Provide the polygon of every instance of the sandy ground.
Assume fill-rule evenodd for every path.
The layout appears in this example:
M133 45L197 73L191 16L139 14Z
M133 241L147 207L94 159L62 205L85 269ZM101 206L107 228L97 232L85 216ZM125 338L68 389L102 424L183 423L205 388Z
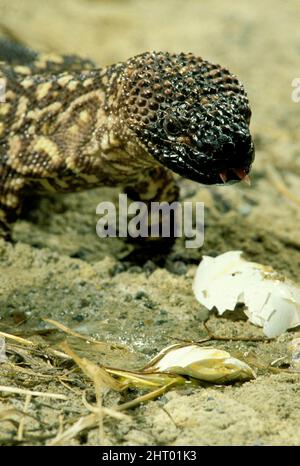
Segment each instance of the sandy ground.
M0 242L0 329L25 336L45 330L50 326L42 321L43 316L54 319L77 331L108 343L125 345L126 350L91 351L87 348L78 348L87 356L98 362L129 369L141 367L156 352L176 338L198 340L206 336L201 323L208 313L194 299L191 287L196 265L204 254L215 255L233 249L243 250L247 258L274 266L288 277L299 281L300 263L299 206L278 190L270 169L275 167L286 187L295 195L299 195L300 164L299 131L300 105L291 100L291 81L299 75L300 34L299 25L300 6L298 0L209 1L145 0L119 1L73 0L42 2L35 0L8 2L0 0L0 33L40 50L79 54L90 57L101 65L115 62L146 50L191 51L214 62L221 63L239 76L248 91L253 110L252 129L256 146L256 158L252 173L252 186L205 187L186 181L182 185L182 198L205 202L205 240L203 248L186 250L179 239L163 265L152 260L137 264L125 259L132 247L120 239L100 240L95 233L95 206L103 199L116 199L117 190L102 189L41 200L14 226L15 245ZM240 385L219 387L189 387L171 391L162 397L130 412L131 422L106 418L104 425L104 443L112 445L267 445L298 445L300 441L299 375L259 371L257 380ZM44 390L52 390L68 395L68 402L32 399L27 410L44 422L43 428L31 420L25 425L25 433L54 436L58 428L57 419L64 425L84 412L81 401L80 384L74 389L21 374L13 379L5 368L2 373L2 384ZM270 343L227 342L214 344L240 354L251 350L258 360L268 363L287 354L288 343L297 335L297 330L287 333ZM218 318L212 315L208 325L221 335L262 335L261 331L242 319ZM17 425L5 422L0 424L0 444L15 443ZM25 398L0 395L0 408L23 407ZM97 436L94 428L66 443L97 444ZM55 341L63 335L55 333L44 337L44 342ZM117 401L119 396L110 394L105 402L109 405ZM24 443L46 443L42 440Z

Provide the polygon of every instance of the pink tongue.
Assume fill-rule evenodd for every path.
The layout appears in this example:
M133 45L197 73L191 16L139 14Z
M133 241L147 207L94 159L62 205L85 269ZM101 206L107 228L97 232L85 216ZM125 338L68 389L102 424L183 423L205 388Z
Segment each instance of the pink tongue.
M251 183L250 176L248 175L244 169L238 168L234 168L236 169L232 169L237 176L243 181L246 182L250 187ZM228 179L227 171L223 171L219 173L219 175L223 183L226 183Z
M227 178L227 174L226 171L222 171L224 172L220 172L219 175L223 183L226 183L228 176Z
M233 170L238 177L245 182L250 186L251 184L250 176L245 172L245 170L238 168L237 169L233 169Z

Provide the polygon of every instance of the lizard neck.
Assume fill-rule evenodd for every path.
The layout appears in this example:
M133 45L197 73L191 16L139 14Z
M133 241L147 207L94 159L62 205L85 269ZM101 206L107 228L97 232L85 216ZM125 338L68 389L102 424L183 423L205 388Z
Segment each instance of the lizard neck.
M26 75L19 74L13 81L8 79L7 102L8 114L4 115L6 120L12 122L6 142L9 154L9 163L13 170L28 178L58 180L56 188L64 191L75 189L78 180L78 189L100 185L117 185L134 181L144 168L152 165L155 161L143 149L132 145L130 136L126 131L119 114L117 95L122 91L119 78L123 68L121 63L107 68L80 72L66 72L58 74Z

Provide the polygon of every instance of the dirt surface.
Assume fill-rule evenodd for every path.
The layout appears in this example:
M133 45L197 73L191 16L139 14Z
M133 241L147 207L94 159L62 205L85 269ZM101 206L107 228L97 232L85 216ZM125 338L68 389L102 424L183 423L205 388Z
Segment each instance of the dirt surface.
M100 66L122 60L146 50L191 51L213 62L221 63L239 76L247 89L253 110L252 127L256 148L256 159L253 167L251 188L241 184L227 187L204 187L185 180L181 182L181 199L205 202L205 242L201 249L186 249L180 238L171 251L159 259L131 260L126 257L135 248L121 239L100 240L95 234L96 206L101 200L117 199L118 190L102 189L44 199L34 203L24 218L18 221L14 230L15 245L0 242L0 330L26 337L33 336L40 343L55 343L64 336L62 332L45 333L52 327L41 318L51 318L78 332L108 343L101 352L73 340L73 348L97 362L128 369L139 368L163 347L179 339L198 340L206 335L202 323L208 312L195 301L191 287L196 267L203 254L215 255L234 249L243 250L248 259L271 265L292 279L299 282L300 262L299 205L289 195L300 196L300 148L299 129L300 103L293 102L291 81L299 75L300 34L299 23L300 6L298 0L209 1L144 0L120 1L71 0L46 2L35 0L8 2L0 0L0 34L20 41L38 50L80 54L94 59ZM160 398L128 412L131 420L104 419L103 443L111 445L262 445L271 444L298 445L300 441L300 375L259 370L257 380L234 386L186 387L170 391ZM78 378L64 385L50 378L35 377L23 371L12 377L7 363L2 363L1 384L66 394L67 401L32 398L26 409L36 419L26 419L21 444L48 444L60 428L64 428L88 412L82 404L82 387ZM260 362L268 363L287 354L288 344L298 333L294 330L269 343L217 342L212 344L240 354L251 351ZM212 315L207 323L217 334L241 336L262 335L261 331L241 318L235 320ZM17 443L18 417L15 422L0 422L0 444ZM0 409L23 409L25 397L0 394ZM98 444L96 429L88 429L64 444ZM18 367L34 369L35 360L29 361L19 354ZM109 407L120 400L120 395L109 393L103 403ZM122 401L134 395L130 393L122 395ZM282 191L276 176L288 191Z

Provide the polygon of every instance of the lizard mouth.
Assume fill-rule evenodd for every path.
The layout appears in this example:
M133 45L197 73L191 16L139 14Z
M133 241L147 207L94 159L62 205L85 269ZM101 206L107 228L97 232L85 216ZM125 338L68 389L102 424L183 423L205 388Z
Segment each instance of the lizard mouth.
M190 158L188 159L179 158L175 153L174 156L167 158L167 164L164 158L159 161L176 173L186 178L199 183L209 185L217 184L226 185L234 184L238 182L242 181L249 185L251 184L249 173L251 168L251 164L252 160L249 160L246 165L240 166L229 166L228 168L223 166L217 168L206 166L204 171L202 166L199 170L199 165L194 163L194 160Z
M251 181L250 177L248 173L250 169L240 168L229 168L231 169L226 169L220 172L219 171L219 176L223 184L233 183L239 181L243 181L250 186L251 185Z
M251 184L251 180L249 174L251 168L251 164L244 166L237 167L223 168L201 171L185 161L184 165L180 168L177 164L176 168L169 163L169 167L175 172L184 177L202 184L209 185L229 185L237 183L241 181L245 182L249 187Z
M249 173L254 157L255 152L253 142L249 140L245 148L241 148L230 153L222 151L217 154L207 154L207 152L196 152L190 147L184 144L178 145L174 148L169 146L162 151L154 150L153 155L159 162L181 176L196 182L207 185L222 184L228 185L243 181L250 186L250 178Z

